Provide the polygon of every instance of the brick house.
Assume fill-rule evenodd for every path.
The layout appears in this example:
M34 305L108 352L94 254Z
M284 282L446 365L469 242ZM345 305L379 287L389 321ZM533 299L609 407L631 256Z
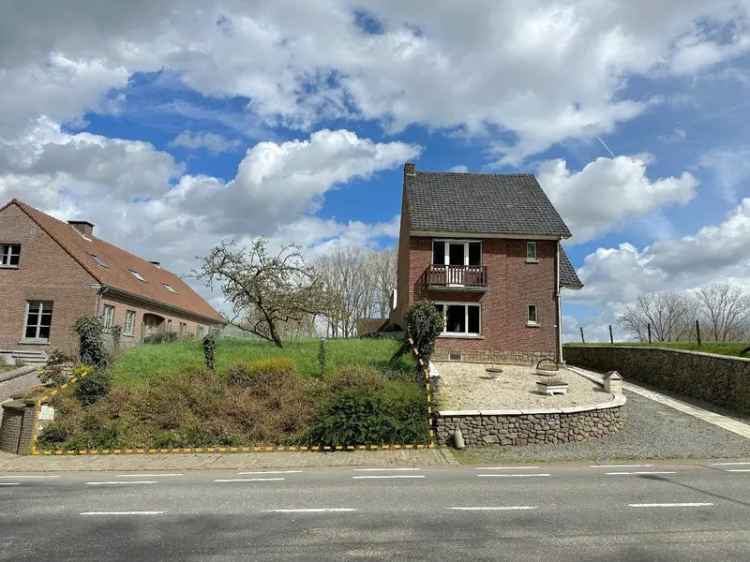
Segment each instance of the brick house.
M530 363L542 358L560 359L560 288L580 289L582 285L560 242L572 235L532 174L503 175L462 173L418 172L412 162L404 166L402 207L398 253L398 275L391 322L404 327L404 315L410 306L420 300L431 300L445 315L445 330L436 343L435 359L507 363Z
M154 262L147 261L93 236L94 225L85 221L60 221L14 198L0 210L0 358L28 360L43 358L45 353L57 348L69 354L74 353L78 342L71 325L82 315L95 315L101 318L106 327L119 326L121 330L121 346L128 347L159 331L172 331L183 337L204 335L210 327L223 325L223 318L181 279Z

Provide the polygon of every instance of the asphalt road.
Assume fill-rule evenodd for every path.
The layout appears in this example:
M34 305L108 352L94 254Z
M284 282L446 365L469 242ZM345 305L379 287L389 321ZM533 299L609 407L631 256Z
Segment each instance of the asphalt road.
M708 461L694 464L566 465L376 469L329 469L279 470L245 473L214 471L179 473L0 473L0 560L27 561L206 560L517 560L521 561L644 560L750 560L750 460L723 465Z

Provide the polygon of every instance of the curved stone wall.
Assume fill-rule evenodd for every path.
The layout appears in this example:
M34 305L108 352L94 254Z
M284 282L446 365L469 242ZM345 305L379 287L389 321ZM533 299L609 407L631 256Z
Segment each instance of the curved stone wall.
M467 447L477 447L490 445L517 446L536 444L556 444L605 437L620 430L623 425L622 407L626 401L625 397L612 395L612 400L593 406L537 410L492 410L470 411L441 411L436 413L433 419L435 433L438 444L444 445L453 444L453 435L459 427Z

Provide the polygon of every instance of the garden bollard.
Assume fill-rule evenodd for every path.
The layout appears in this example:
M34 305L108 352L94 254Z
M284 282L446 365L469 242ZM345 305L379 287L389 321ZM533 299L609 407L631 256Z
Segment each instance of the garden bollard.
M454 434L453 436L454 440L454 444L456 449L464 449L465 447L465 442L460 428L458 428Z

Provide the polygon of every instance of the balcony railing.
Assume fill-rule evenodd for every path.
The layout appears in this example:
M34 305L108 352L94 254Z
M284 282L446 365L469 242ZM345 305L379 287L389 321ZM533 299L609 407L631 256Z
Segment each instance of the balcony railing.
M483 290L487 288L487 266L430 265L424 273L425 286L429 287L438 288L447 288L461 290Z

